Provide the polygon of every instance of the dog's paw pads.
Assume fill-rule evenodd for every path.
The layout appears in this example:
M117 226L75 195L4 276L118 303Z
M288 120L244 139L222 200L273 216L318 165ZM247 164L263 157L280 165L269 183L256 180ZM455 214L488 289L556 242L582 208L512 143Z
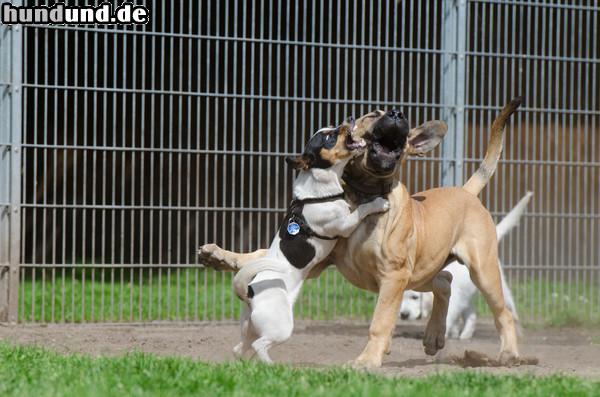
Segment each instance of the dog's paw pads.
M215 244L205 244L207 245L200 246L197 251L201 265L220 271L233 271L238 270L240 266L237 262L231 262L226 260L223 256L219 247Z

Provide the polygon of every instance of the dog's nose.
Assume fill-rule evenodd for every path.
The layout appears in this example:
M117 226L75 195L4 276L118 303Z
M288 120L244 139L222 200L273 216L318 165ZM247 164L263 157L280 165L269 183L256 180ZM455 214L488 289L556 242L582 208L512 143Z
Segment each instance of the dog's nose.
M407 320L409 316L409 314L407 313L401 313L401 319L403 320Z
M404 118L404 116L400 110L395 109L390 111L386 114L391 118L396 119L400 119Z
M354 117L353 116L349 116L346 120L347 123L354 123L355 121Z

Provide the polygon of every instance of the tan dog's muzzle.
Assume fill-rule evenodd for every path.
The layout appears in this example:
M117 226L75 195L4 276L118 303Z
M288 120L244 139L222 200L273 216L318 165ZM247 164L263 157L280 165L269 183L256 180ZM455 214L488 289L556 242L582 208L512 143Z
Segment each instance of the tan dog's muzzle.
M376 110L358 119L356 125L355 138L362 137L367 143L367 149L363 159L363 166L374 174L381 176L386 176L394 172L397 166L405 156L407 141L410 130L408 123L401 111L397 110L388 111L387 113L380 110Z

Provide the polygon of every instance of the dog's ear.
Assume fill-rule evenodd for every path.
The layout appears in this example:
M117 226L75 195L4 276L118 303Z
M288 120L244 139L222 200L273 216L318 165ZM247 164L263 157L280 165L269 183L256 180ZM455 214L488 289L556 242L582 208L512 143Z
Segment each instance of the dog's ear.
M292 157L286 157L285 159L286 163L296 170L305 170L309 168L309 167L303 156L294 156Z
M439 144L446 133L448 128L447 123L437 120L424 123L420 126L410 130L408 137L408 142L410 146L408 151L409 155L418 156L422 156L431 150Z

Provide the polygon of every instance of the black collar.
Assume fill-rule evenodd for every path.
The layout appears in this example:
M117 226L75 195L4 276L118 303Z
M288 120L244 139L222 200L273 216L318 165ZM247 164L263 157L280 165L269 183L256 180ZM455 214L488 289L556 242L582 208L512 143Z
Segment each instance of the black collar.
M352 188L358 192L365 194L371 195L384 196L390 192L392 188L393 182L387 185L383 186L366 186L351 178L349 174L344 171L342 176L342 180Z
M345 193L341 191L341 193L334 195L322 197L314 198L307 198L303 199L293 198L290 204L290 207L294 207L300 205L318 203L320 203L342 199L345 197Z

